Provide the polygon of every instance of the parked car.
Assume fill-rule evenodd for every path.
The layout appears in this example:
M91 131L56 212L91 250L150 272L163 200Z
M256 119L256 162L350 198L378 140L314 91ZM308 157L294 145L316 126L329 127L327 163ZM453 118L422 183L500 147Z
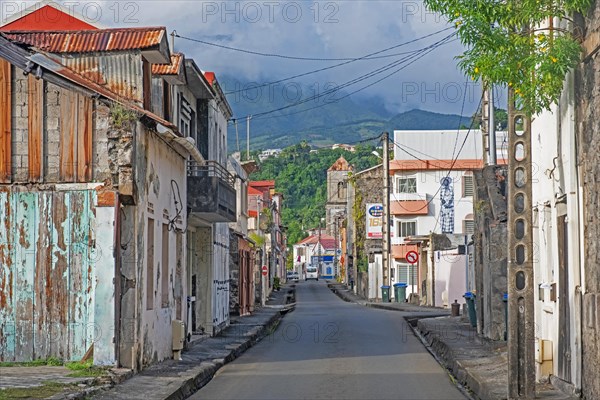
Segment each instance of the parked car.
M299 276L298 272L292 271L287 271L287 276L286 274L287 282L299 282Z
M318 281L319 278L318 271L317 267L313 266L310 266L306 268L305 282L306 281L310 279L314 279Z

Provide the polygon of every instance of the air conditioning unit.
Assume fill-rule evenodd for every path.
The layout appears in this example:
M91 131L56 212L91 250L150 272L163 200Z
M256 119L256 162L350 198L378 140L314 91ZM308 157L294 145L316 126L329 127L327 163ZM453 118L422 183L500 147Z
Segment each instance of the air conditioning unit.
M175 352L179 352L183 349L186 335L184 322L180 320L172 320L172 350Z

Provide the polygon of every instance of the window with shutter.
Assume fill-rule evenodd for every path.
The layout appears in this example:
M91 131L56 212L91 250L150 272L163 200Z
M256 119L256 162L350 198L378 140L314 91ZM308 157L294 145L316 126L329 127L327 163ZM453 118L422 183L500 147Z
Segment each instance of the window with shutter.
M466 175L462 177L463 187L463 197L469 197L474 195L474 183L473 176L471 175Z

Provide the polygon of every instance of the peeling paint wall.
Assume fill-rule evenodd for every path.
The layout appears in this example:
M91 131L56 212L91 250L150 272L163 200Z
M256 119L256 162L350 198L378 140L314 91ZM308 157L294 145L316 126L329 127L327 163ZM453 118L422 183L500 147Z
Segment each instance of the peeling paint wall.
M113 324L110 312L97 312L97 268L111 261L110 252L105 254L112 246L112 237L105 235L105 230L96 223L97 193L93 190L38 191L13 189L0 191L0 201L6 211L0 214L0 285L1 289L0 304L0 361L28 361L41 358L56 357L67 360L80 360L94 341L105 343L113 338L109 329ZM114 359L114 350L107 348L99 351L106 362Z
M138 126L135 137L135 153L125 152L120 162L123 166L130 160L135 190L132 204L121 205L120 226L120 260L122 293L120 303L122 324L121 328L120 365L139 370L152 363L172 357L172 344L171 321L182 318L186 322L187 318L181 310L185 308L183 302L187 295L186 261L184 257L185 229L187 225L186 200L186 167L185 158L168 146L157 135ZM147 242L149 237L153 238L152 243ZM123 136L109 133L109 137L114 136Z
M141 258L144 265L139 291L143 293L140 310L142 315L141 336L143 343L142 365L172 357L172 345L171 320L182 320L187 323L187 316L177 311L186 308L184 302L187 296L186 286L187 279L185 274L186 268L184 254L185 232L187 212L185 199L186 189L186 168L185 159L168 147L155 134L147 134L146 139L145 152L146 158L145 177L142 173L143 168L136 166L146 201L138 209L142 216L140 221L145 227L146 233L142 236L147 239L147 229L154 229L154 250L153 254L154 264L153 268L148 268L147 240L139 241ZM154 302L151 311L146 303L149 298L145 293L148 270L153 270L154 290ZM146 226L149 220L154 221L154 227ZM163 265L165 261L169 264Z
M40 358L55 357L67 360L80 360L93 343L95 348L94 360L97 364L114 365L116 357L114 341L114 264L113 247L114 191L103 182L108 176L106 137L102 128L106 125L106 114L100 116L104 108L93 100L28 75L0 59L4 77L8 71L10 79L0 79L3 106L2 143L9 158L4 159L2 167L4 185L0 185L0 202L3 206L0 227L0 350L0 361L28 361Z

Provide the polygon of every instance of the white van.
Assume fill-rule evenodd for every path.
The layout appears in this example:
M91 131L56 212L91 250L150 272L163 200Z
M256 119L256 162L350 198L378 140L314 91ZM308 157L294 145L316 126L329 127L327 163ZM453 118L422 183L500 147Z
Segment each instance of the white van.
M313 266L309 266L306 268L305 281L306 281L310 279L314 279L318 281L319 276L317 267Z

